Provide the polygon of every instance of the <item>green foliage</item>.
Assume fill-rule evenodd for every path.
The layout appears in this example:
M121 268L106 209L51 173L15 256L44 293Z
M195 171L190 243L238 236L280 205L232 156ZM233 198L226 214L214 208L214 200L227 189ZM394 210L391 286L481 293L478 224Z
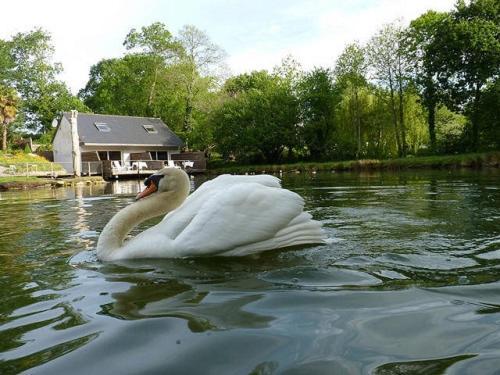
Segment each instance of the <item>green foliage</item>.
M439 83L440 72L439 65L435 58L435 50L436 40L439 36L440 25L447 19L447 14L429 11L411 22L410 26L406 33L409 57L413 65L414 82L419 90L422 102L427 110L427 118L431 152L436 150L436 108L440 100L444 95Z
M55 134L56 128L52 128L52 129L38 136L39 137L35 139L35 142L39 144L37 151L51 151L52 149L52 141Z
M382 27L365 46L355 42L347 45L332 70L319 67L305 73L290 55L271 72L259 71L226 78L225 53L202 31L191 25L184 26L175 37L164 24L158 22L129 32L123 43L127 51L124 57L100 60L91 68L89 80L77 99L57 77L63 67L52 61L53 48L49 34L40 29L14 35L10 40L0 40L0 86L11 90L20 99L11 107L19 111L9 129L10 142L24 131L39 133L42 148L49 149L52 136L51 122L59 112L73 109L107 114L158 117L184 139L187 148L219 153L225 160L268 162L300 160L383 158L441 152L463 152L468 149L499 149L500 61L500 3L495 0L458 1L453 11L442 13L430 11L415 19L407 30L396 22Z
M122 58L102 60L91 68L89 81L84 89L78 94L93 111L99 113L154 117L159 117L174 131L184 139L189 147L194 147L208 151L213 148L212 131L208 123L207 117L214 101L214 88L219 79L208 74L221 63L225 53L209 40L208 36L193 26L186 26L181 30L178 38L174 37L162 23L156 23L138 30L132 29L123 43L130 52Z
M14 127L35 132L46 132L50 128L52 120L62 111L72 109L83 111L88 110L79 99L72 95L66 85L55 77L62 71L61 65L52 62L53 48L50 35L41 29L36 29L29 32L15 34L10 41L0 41L0 56L0 79L6 85L14 89L18 94L20 98L19 108L20 112Z
M452 108L463 111L469 117L471 124L471 130L468 137L472 149L477 149L481 138L480 117L480 105L482 93L488 84L497 79L500 74L500 6L497 0L473 0L467 3L459 1L453 11L439 23L429 47L432 52L432 60L439 79L439 83L446 95L446 103Z
M175 40L173 36L163 23L159 22L155 22L149 26L142 27L140 32L133 28L127 35L123 44L127 50L137 50L141 53L147 54L155 58L166 60L176 57L181 50L180 44Z
M482 149L487 150L500 150L500 79L497 79L485 88L478 103L478 114L477 119L480 130L480 144Z
M226 159L234 158L239 161L258 161L277 162L282 158L284 150L296 144L296 140L298 113L298 102L286 80L262 71L238 76L228 81L225 88L228 95L227 99L214 112L210 118L214 128L214 136L217 146L217 150Z
M467 118L464 116L451 111L446 106L442 105L438 107L436 114L436 132L437 150L443 153L455 153L460 152L463 148L464 138L466 134Z
M2 149L4 152L7 148L7 144L8 126L15 120L18 110L19 103L19 99L16 93L12 88L4 86L0 82L0 125L2 129Z
M335 124L335 108L340 99L338 91L333 83L332 73L329 69L315 68L312 72L306 73L299 85L299 97L301 109L301 121L302 123L301 134L304 144L308 151L311 158L316 159L321 159L333 155L338 151L334 142L334 136L336 131Z

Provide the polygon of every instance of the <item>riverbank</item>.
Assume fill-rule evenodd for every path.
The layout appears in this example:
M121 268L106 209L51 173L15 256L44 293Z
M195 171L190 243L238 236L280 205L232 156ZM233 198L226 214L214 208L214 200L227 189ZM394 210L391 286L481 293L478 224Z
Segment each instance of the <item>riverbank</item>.
M52 179L32 177L12 177L0 177L0 191L15 190L23 190L41 188L48 188L70 186L78 184L85 184L89 185L105 183L105 180L100 176L91 176L72 178L66 178Z
M261 165L230 165L230 164L215 168L208 168L207 173L213 175L217 175L227 173L235 174L256 173L269 173L273 174L280 173L295 173L308 172L313 173L323 171L331 172L340 171L383 170L428 169L439 169L476 168L491 167L496 168L500 167L500 150L495 152L452 155L398 158L400 159L377 160L360 160L325 162L303 162L287 164Z

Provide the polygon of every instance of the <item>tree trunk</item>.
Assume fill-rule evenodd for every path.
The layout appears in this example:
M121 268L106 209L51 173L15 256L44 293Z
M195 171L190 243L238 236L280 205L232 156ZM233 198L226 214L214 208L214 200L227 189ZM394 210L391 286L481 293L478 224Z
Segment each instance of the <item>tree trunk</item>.
M431 152L435 153L437 148L436 139L436 113L437 99L436 88L431 75L427 74L424 81L423 99L423 103L426 108L428 112L428 119L427 117L430 142Z
M147 105L147 112L148 116L153 116L153 118L156 114L152 107L153 107L153 103L155 95L155 89L157 81L159 66L157 65L156 64L155 69L154 76L149 95Z
M475 84L475 92L473 104L473 112L471 117L472 127L472 151L477 151L479 143L479 104L481 93L479 84Z
M193 62L192 67L190 72L190 76L188 78L186 88L186 102L184 118L183 124L183 128L184 132L188 132L192 130L192 114L193 110L194 90L194 84L196 71L195 70L196 68Z
M401 149L401 145L399 132L398 123L395 105L394 90L392 78L389 78L389 83L391 103L391 110L393 123L395 132L395 136L398 154L398 156L402 156Z
M186 104L185 111L183 128L184 132L188 132L192 130L192 125L191 127L192 119L192 114L193 108L192 103L192 99L190 93L186 98Z
M406 134L406 132L404 120L404 95L402 87L402 82L399 82L399 94L398 92L399 100L399 119L400 123L401 135L402 156L405 157L407 153Z
M2 125L2 150L5 151L7 150L7 123L3 122Z
M355 90L355 111L357 126L357 141L358 145L357 158L359 158L361 151L362 146L361 143L361 122L359 110L359 106L358 91L356 87Z
M428 124L430 140L431 149L433 153L436 151L436 131L435 127L436 113L436 103L433 102L428 104Z
M398 83L399 110L399 121L401 132L401 136L402 156L405 157L407 153L406 132L404 118L404 103L403 80L403 74L401 68L401 56L398 50L398 75L397 79Z

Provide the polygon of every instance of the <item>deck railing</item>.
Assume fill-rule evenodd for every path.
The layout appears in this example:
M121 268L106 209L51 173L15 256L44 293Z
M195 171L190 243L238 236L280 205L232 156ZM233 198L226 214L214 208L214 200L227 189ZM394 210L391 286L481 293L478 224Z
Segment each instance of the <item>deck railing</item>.
M109 173L114 176L152 173L166 166L175 167L185 169L193 166L193 162L189 160L138 160L129 162L117 161L84 161L81 165L81 173L83 176L94 175L105 175ZM0 163L0 176L50 177L54 178L73 175L72 171L73 167L72 163L56 162L27 162L22 163Z

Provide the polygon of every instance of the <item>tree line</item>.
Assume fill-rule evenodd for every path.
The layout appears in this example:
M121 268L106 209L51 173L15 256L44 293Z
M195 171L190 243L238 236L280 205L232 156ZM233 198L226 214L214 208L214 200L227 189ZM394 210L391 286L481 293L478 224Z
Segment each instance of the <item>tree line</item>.
M95 113L158 117L184 139L187 148L205 151L207 155L240 162L277 162L303 160L331 160L404 157L410 155L448 153L500 149L500 3L495 0L458 1L450 12L428 11L404 27L398 22L385 25L366 43L354 42L346 46L332 67L319 67L306 71L289 55L271 71L265 70L230 76L225 61L226 53L203 32L193 26L185 26L174 36L162 22L129 31L124 40L125 56L101 60L91 67L87 84L76 96L72 95L65 84L56 78L62 67L52 61L53 48L48 34L39 29L0 41L0 118L5 135L10 128L11 138L27 130L39 135L46 143L51 137L51 121L61 111L76 109Z

